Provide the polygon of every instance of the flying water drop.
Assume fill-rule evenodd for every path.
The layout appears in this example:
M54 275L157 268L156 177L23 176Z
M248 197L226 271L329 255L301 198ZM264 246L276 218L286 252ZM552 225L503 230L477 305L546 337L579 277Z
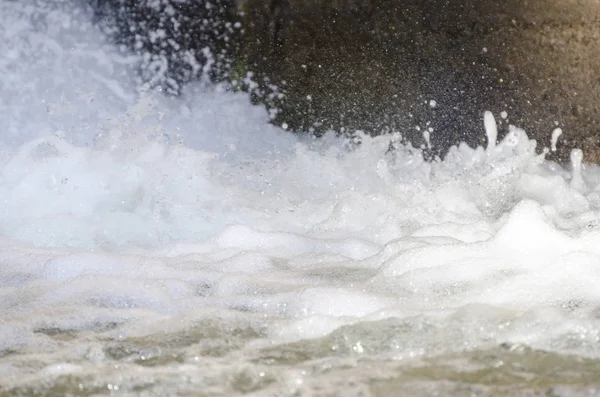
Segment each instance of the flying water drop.
M495 149L498 134L497 129L497 125L495 119L493 115L489 110L484 113L484 124L488 141L487 152L489 153Z
M581 171L582 171L583 151L580 149L573 149L570 156L572 171L571 186L575 189L581 191L585 189L585 183L583 179Z
M561 128L557 128L553 130L551 140L551 149L554 153L557 150L556 147L557 142L563 132Z

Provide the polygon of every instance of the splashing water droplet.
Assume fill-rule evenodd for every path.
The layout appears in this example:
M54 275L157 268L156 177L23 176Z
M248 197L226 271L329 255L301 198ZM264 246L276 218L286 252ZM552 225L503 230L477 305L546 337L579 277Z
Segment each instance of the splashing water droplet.
M495 119L493 115L489 110L484 113L484 124L488 141L487 151L490 152L494 149L496 145L498 132L497 131L497 125Z
M557 128L553 130L551 140L551 149L554 153L557 150L556 147L557 142L563 132L561 128Z
M426 142L427 148L430 149L431 149L430 132L429 130L424 130L423 133L423 137Z
M585 189L585 183L581 173L583 157L583 151L580 149L573 149L570 156L572 171L571 186L575 189L581 191Z

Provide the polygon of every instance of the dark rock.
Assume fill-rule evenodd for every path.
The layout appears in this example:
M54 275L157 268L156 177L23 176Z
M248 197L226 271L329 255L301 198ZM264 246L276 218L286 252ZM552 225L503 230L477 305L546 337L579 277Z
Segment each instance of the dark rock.
M342 130L364 129L373 134L394 130L401 132L407 140L417 145L422 144L421 130L433 127L432 141L440 155L459 140L474 145L484 143L481 117L484 110L509 113L508 123L520 125L543 146L549 146L551 132L558 125L565 131L557 154L559 159L566 160L571 147L584 146L588 159L596 161L596 145L587 141L598 141L600 114L600 22L597 17L599 3L595 0L451 0L243 0L238 5L244 13L244 54L248 68L255 71L258 82L264 77L285 89L286 98L275 122L288 124L293 130L322 132L327 129ZM435 100L437 107L429 107L429 100Z
M600 35L599 2L595 0L203 0L89 0L93 3L97 20L114 40L128 49L144 56L140 71L140 81L163 88L169 94L178 94L183 84L199 77L209 68L212 80L228 80L251 92L253 100L270 107L276 124L287 124L291 130L320 134L329 129L348 134L359 128L373 135L396 131L416 146L423 145L422 131L431 127L432 155L443 155L451 145L464 141L472 145L485 144L482 116L484 110L508 113L508 120L499 119L501 135L509 123L522 127L539 142L538 148L550 145L551 131L559 125L564 131L554 158L567 162L571 147L583 147L587 160L600 162ZM244 77L251 71L255 87Z

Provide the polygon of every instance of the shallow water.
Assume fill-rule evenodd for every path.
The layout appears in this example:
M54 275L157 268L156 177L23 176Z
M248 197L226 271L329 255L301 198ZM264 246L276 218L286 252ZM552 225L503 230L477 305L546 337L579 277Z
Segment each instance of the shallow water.
M171 99L134 87L135 58L118 53L90 24L87 13L66 1L0 1L0 203L0 396L127 395L270 395L274 396L507 395L581 396L600 395L600 172L597 166L580 164L580 153L575 152L572 163L563 167L543 159L522 130L514 128L500 143L483 148L456 147L443 162L426 163L420 151L396 143L398 136L363 138L360 145L330 136L316 142L272 126L263 108L250 106L245 96L207 85L190 86L181 98ZM496 122L489 113L480 133L493 137ZM508 128L510 117L498 121L500 133Z

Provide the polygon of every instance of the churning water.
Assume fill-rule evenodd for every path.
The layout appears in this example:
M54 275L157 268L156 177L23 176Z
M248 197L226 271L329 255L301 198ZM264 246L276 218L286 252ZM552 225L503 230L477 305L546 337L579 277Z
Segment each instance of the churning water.
M535 143L515 127L500 143L483 148L455 147L443 162L425 163L419 151L391 142L399 137L364 138L359 146L331 136L313 142L270 125L265 110L251 106L245 96L202 85L190 86L178 100L139 91L132 83L136 60L118 53L89 22L87 14L65 1L1 0L0 9L0 396L232 396L246 394L265 396L600 395L600 168L581 164L580 153L575 151L570 166L562 167L534 154ZM481 130L494 140L496 123L488 113ZM497 126L508 129L509 116Z

